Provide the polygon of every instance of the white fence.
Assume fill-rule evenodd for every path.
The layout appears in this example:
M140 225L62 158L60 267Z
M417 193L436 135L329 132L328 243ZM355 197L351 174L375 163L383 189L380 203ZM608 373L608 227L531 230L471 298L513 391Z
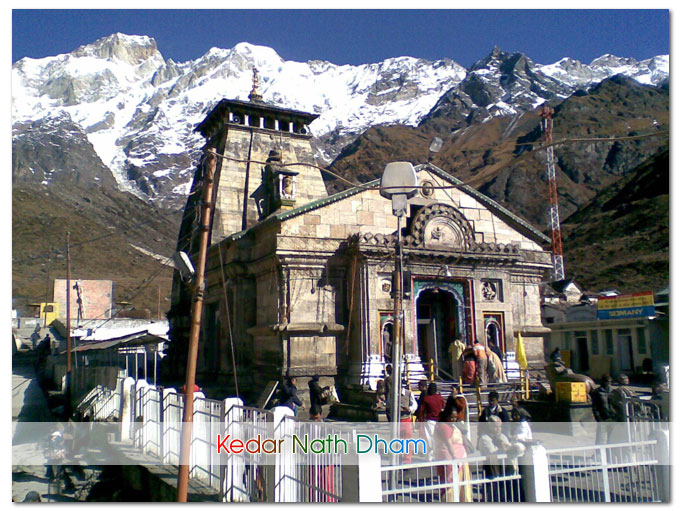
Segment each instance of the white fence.
M383 502L520 502L524 500L522 480L518 467L513 465L506 455L500 455L491 460L486 456L471 457L446 461L434 461L381 467Z
M626 441L643 441L651 438L655 431L668 429L665 414L661 405L656 402L648 400L632 399L627 399L625 403L625 410L627 423L626 434L627 436Z
M223 500L233 502L259 502L266 501L271 495L267 483L272 470L259 455L250 454L244 450L241 454L229 453L221 453L221 495ZM227 408L224 416L225 434L235 438L255 438L259 435L264 437L269 434L275 418L273 412L235 404Z
M545 450L539 445L529 445L525 455L515 464L504 455L489 457L484 456L381 467L382 479L382 497L384 502L616 502L621 503L670 502L669 479L668 436L661 432L655 440Z
M669 501L669 496L662 480L666 477L669 468L658 449L663 440L654 440L595 446L575 447L547 450L553 502L601 502L636 503Z
M156 457L164 464L179 466L181 437L185 396L172 389L157 388L149 385L143 380L139 380L132 386L131 393L133 405L130 409L130 439L143 453ZM230 399L223 401L210 400L197 393L194 398L194 410L192 428L190 467L190 478L196 479L225 497L224 491L234 496L235 488L233 483L228 485L225 480L226 475L233 476L233 472L223 470L224 460L218 452L218 435L224 435L223 425L229 422L236 423L249 421L249 415L244 407L239 407L240 400Z
M190 477L213 489L223 502L342 502L355 501L418 502L669 502L669 432L661 429L659 423L652 424L648 431L636 430L633 440L615 444L546 450L536 442L526 444L525 454L515 461L503 455L383 466L378 454L360 455L353 461L334 453L310 454L285 450L274 456L218 451L218 435L236 438L279 438L290 450L292 434L305 430L313 439L333 435L356 447L356 434L351 425L300 421L284 406L270 411L247 407L236 398L219 401L205 399L199 392L195 396L191 446ZM113 391L100 386L89 394L81 406L90 412L94 420L116 419L120 421L121 438L131 440L138 449L163 464L178 466L184 395L127 378Z
M119 372L115 389L113 390L103 385L98 385L93 389L83 398L78 406L78 411L82 416L95 421L103 421L111 419L118 420L121 406L122 384L125 376Z
M194 412L192 426L190 469L189 474L191 478L214 490L222 501L241 502L263 501L286 502L338 502L343 500L343 482L354 478L344 476L345 467L340 455L286 452L266 459L263 454L250 454L244 450L238 454L219 448L217 436L244 439L249 438L282 438L286 447L291 445L290 437L297 427L305 426L305 430L315 437L332 433L331 427L323 423L308 423L289 416L286 408L269 411L244 406L240 399L233 398L220 401L206 399L200 392L194 395ZM104 387L95 388L81 404L81 410L86 411L96 420L117 419L121 424L121 439L131 441L141 452L154 458L158 464L179 466L181 434L185 396L172 389L156 388L145 381L126 378L114 392ZM106 406L107 410L114 404L118 405L117 414L99 413ZM352 431L347 431L341 434L349 443L352 439ZM338 434L338 428L333 428L333 433Z
M343 454L334 452L325 452L316 454L311 451L304 453L287 451L277 465L275 492L278 501L285 502L343 502L344 467ZM320 422L305 422L287 414L276 426L274 430L274 437L284 439L283 445L288 446L293 445L292 438L294 432L299 434L303 433L309 437L318 439L330 437L335 437L349 445L355 444L355 435L352 429L344 429L340 423L331 424Z

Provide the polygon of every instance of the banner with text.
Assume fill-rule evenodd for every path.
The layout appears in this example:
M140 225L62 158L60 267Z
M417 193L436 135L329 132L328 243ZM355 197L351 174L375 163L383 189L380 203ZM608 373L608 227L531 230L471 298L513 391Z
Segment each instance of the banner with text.
M654 296L652 291L638 293L599 298L597 307L599 320L610 319L623 319L655 316L654 301Z

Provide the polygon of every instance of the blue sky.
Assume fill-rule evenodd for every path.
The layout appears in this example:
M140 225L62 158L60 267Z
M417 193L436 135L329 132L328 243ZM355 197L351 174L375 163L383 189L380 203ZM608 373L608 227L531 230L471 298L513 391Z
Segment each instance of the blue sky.
M242 41L273 47L285 60L304 61L317 59L339 64L362 64L404 55L434 60L447 57L466 67L487 55L495 45L508 52L523 52L537 63L548 64L568 55L585 63L607 53L640 60L657 55L670 53L670 17L667 10L329 10L79 10L13 9L12 14L12 63L24 57L40 58L70 52L79 46L116 32L154 37L163 56L181 62L198 58L212 47L229 48Z

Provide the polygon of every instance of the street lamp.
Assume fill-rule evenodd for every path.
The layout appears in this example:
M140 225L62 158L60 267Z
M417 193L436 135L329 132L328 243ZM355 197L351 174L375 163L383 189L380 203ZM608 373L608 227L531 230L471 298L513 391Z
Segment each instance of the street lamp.
M392 426L391 430L393 438L398 438L399 434L400 410L400 401L402 384L401 379L402 346L404 337L403 328L403 308L402 304L403 296L402 244L401 227L401 218L407 214L408 208L408 199L416 194L417 190L418 180L415 170L412 164L408 162L392 162L387 165L381 178L380 189L381 196L391 199L392 203L393 214L397 217L397 231L393 296L394 301L393 324L393 351L392 355L393 367L393 388L391 389L390 404L391 420ZM393 453L392 460L393 465L397 465L397 455Z

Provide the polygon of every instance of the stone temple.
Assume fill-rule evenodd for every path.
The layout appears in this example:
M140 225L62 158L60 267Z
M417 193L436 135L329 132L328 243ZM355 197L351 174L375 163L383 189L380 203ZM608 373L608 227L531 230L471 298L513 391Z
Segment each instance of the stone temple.
M236 371L240 395L252 403L270 381L298 375L300 391L307 390L306 379L318 373L324 385L335 384L340 390L375 385L391 355L393 316L392 282L397 224L390 201L379 195L379 179L328 196L321 170L315 166L309 125L317 116L262 103L255 86L249 101L222 100L196 129L206 138L206 148L214 148L220 156L216 170L197 381L200 386L233 389ZM405 357L410 375L417 377L432 368L443 378L452 371L446 348L455 337L468 344L494 338L503 351L513 351L518 333L522 335L528 360L544 365L539 286L544 274L551 269L550 239L507 209L430 163L415 164L420 190L409 202L408 218L402 224L406 298L404 302ZM184 378L192 292L176 272L169 320L171 340L169 367L174 378ZM203 167L197 169L181 227L177 249L196 257Z

